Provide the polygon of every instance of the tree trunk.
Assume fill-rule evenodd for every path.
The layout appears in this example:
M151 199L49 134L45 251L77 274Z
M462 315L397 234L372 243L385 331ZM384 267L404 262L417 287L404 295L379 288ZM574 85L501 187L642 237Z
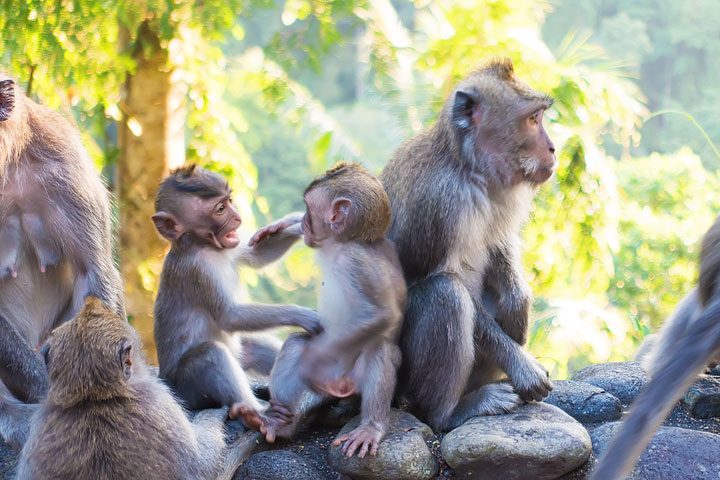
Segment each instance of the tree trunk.
M146 23L140 27L137 44L144 46L135 50L136 72L126 80L123 108L124 118L120 129L119 138L122 153L118 163L117 188L120 210L120 253L125 289L127 311L132 324L139 332L150 361L156 362L152 315L154 298L167 245L155 230L151 217L154 212L154 200L157 186L170 169L181 165L184 161L184 92L174 79L174 70L169 61L167 50L161 47L157 36Z

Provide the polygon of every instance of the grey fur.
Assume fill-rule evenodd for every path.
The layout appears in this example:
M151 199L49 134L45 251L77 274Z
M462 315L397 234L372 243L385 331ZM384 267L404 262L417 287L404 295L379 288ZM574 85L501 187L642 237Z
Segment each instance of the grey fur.
M295 216L296 225L270 237L254 248L241 245L231 250L216 250L185 235L173 244L165 260L155 307L155 337L159 359L160 375L191 409L227 406L242 400L259 410L260 405L252 392L246 375L240 363L243 357L241 332L254 331L284 325L295 325L313 331L320 327L316 311L293 305L271 305L244 303L235 295L240 281L236 269L241 265L258 268L276 260L285 253L300 236L300 216ZM265 351L266 356L272 353Z
M93 295L102 299L124 316L122 289L119 273L113 261L109 195L83 146L78 130L59 114L28 99L13 82L0 74L3 85L0 102L4 108L0 128L0 321L5 324L0 342L0 377L11 389L0 389L0 435L14 443L25 436L25 420L16 422L16 397L28 401L37 401L48 387L44 366L33 350L45 341L51 330L76 314L86 296Z
M400 341L403 361L398 377L399 393L406 397L419 415L436 430L452 429L473 415L505 412L522 400L542 400L552 388L545 369L521 347L526 342L531 294L520 268L519 231L528 214L537 184L525 179L537 169L541 162L520 154L524 139L512 114L517 104L537 104L541 110L549 105L549 101L516 80L508 81L507 62L499 62L476 72L458 85L446 103L435 125L402 145L383 171L380 178L390 198L393 216L389 238L395 242L409 288L408 305ZM504 386L492 389L493 394L472 394L480 404L472 405L463 397L503 377L506 373L517 394ZM554 162L554 145L544 136L539 139L547 145L546 162ZM471 104L482 110L480 127L476 126Z
M168 388L147 369L135 333L130 326L107 314L108 310L96 305L87 307L83 322L74 319L73 330L65 329L59 344L51 347L50 366L52 380L48 394L32 418L29 436L20 454L17 473L18 480L53 479L59 480L182 479L208 480L218 478L229 479L253 445L247 437L227 450L224 438L224 423L228 409L208 410L198 413L191 422ZM125 370L117 355L119 345L131 344L132 366ZM76 364L77 371L67 371L69 364ZM101 319L94 323L92 314ZM52 363L57 362L54 373Z

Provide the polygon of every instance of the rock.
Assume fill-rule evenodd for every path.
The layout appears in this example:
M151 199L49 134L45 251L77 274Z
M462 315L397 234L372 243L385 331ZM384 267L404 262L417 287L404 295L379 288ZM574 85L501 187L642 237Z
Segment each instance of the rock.
M634 470L628 479L633 480L654 480L658 479L691 480L717 478L720 471L720 457L718 453L720 449L720 435L700 431L674 427L661 427L658 431L646 450L641 456ZM592 432L593 449L598 459L602 462L602 454L607 448L621 422L613 422L599 427Z
M570 380L554 381L554 388L545 402L559 408L577 420L582 423L596 423L617 420L622 416L622 406L620 401L614 396L602 389L584 382L578 382Z
M297 454L290 451L282 450L276 450L256 453L238 469L233 478L235 480L275 480L279 479L288 480L315 480L322 479L323 475L313 466L303 458Z
M327 403L320 408L314 420L313 425L331 428L341 428L353 419L360 414L360 401L359 397L350 397L334 402Z
M573 376L571 380L585 382L600 388L613 395L619 399L624 406L629 405L649 380L648 376L642 368L639 362L634 361L632 362L625 362L605 363L592 365L582 369Z
M369 479L420 480L433 478L437 473L439 466L426 444L426 440L433 437L433 433L430 428L408 413L392 409L390 415L390 427L388 433L379 446L377 456L367 456L361 460L356 453L351 459L343 455L340 447L331 447L328 456L328 464L336 470L355 479ZM359 425L360 418L356 417L341 430L340 434L348 432Z
M591 453L591 441L588 433L582 425L557 407L543 403L523 405L518 411L504 415L477 417L471 419L445 436L441 445L442 456L454 470L459 479L531 479L535 480L554 479L576 469L586 462Z
M690 388L684 397L683 401L687 406L692 416L703 419L716 417L720 416L720 381L717 377L702 375Z

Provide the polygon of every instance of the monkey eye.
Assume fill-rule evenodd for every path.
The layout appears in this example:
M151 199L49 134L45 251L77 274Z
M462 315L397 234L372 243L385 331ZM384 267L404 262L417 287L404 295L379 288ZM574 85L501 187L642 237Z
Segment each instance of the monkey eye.
M225 210L225 204L223 201L216 206L215 214L222 214Z

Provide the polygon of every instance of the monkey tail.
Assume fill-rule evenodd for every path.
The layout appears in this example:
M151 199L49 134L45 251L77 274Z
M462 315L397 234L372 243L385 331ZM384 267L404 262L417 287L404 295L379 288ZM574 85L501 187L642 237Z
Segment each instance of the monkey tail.
M652 379L633 403L629 416L622 422L621 427L592 474L589 480L614 480L625 477L630 471L656 430L666 418L679 398L688 388L706 364L707 360L715 351L720 337L720 298L716 297L692 324L685 336L680 339L671 351L665 353L663 362Z

